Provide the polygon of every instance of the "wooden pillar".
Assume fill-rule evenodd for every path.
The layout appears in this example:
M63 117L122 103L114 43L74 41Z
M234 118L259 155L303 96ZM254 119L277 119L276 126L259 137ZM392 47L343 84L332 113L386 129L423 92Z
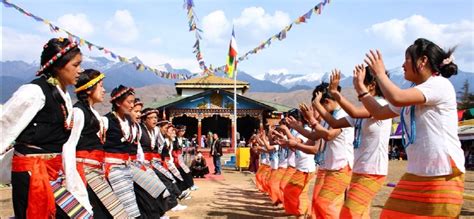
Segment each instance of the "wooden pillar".
M233 116L230 116L231 120L231 145L232 149L235 149L236 148L235 141L236 135L234 127L235 127L236 123L236 118L233 118Z
M202 142L201 140L202 136L201 129L202 125L201 118L198 118L197 133L198 149L200 150L202 147Z

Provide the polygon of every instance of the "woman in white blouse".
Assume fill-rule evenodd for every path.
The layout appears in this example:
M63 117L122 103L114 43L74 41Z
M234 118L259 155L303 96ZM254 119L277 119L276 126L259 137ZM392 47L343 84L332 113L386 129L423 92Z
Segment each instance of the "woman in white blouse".
M14 151L11 176L13 205L16 218L68 218L67 213L56 204L55 199L50 181L56 181L60 172L62 172L61 153L64 143L68 140L73 123L73 116L71 99L67 90L68 86L75 85L81 71L82 54L76 43L62 38L53 38L44 45L41 57L41 69L36 73L38 77L31 82L21 86L5 104L0 119L0 127L2 134L0 149L0 154L4 154L13 143Z
M344 205L341 210L339 218L365 218L370 217L370 206L372 201L377 193L382 187L388 171L388 158L387 154L391 128L391 119L382 120L378 120L372 117L368 111L363 106L359 107L355 106L344 97L338 89L341 74L339 70L333 70L329 86L329 91L334 98L338 103L349 115L338 119L335 118L328 113L321 114L326 122L334 129L349 127L354 127L355 131L354 142L353 140L354 154L353 174L351 178L351 182L344 201ZM368 91L382 106L387 104L379 87L376 82L376 79L370 74L366 74L364 80L364 85L368 87Z
M355 76L356 80L355 87L363 104L375 119L385 119L395 117L400 115L403 132L402 140L408 156L408 162L407 173L403 175L387 201L381 214L381 218L409 218L418 216L431 217L459 217L463 200L464 182L464 158L457 132L457 112L456 93L454 87L447 78L457 73L457 67L452 58L453 49L445 51L431 41L420 38L407 48L403 66L406 80L413 82L413 87L406 89L401 89L387 77L381 53L377 51L370 51L365 61L369 66L389 104L383 107L369 93L363 82L366 72L362 65L356 67Z

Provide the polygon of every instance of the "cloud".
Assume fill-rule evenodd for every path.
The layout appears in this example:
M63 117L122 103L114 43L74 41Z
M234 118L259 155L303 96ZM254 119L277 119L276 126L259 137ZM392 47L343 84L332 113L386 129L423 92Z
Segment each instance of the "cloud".
M229 38L231 25L227 19L224 12L221 10L211 12L211 13L205 16L202 20L202 24L203 36L208 42L218 44L226 42Z
M269 13L265 12L264 8L258 7L250 7L244 9L239 17L233 20L235 26L245 30L246 33L250 33L254 37L260 39L263 37L267 37L268 35L280 30L291 22L288 14L284 12L280 11L275 11L273 15Z
M9 60L22 60L28 62L39 61L42 49L42 46L50 39L47 37L42 37L38 35L22 33L8 27L0 26L1 32L2 51L0 54L0 60L4 61Z
M138 38L139 32L134 20L131 14L128 10L117 10L112 18L105 22L105 31L109 36L111 38L119 42L126 43L132 42Z
M204 17L202 20L203 37L211 44L218 44L227 43L230 38L232 23L235 25L237 38L242 39L261 40L265 37L268 37L272 34L274 34L290 23L289 15L281 11L276 11L272 14L268 13L261 7L250 7L244 9L239 16L231 21L225 15L224 11L220 10L214 11Z
M92 35L94 31L94 27L93 26L89 21L86 15L81 13L77 13L79 14L66 14L58 18L56 23L54 23L58 26L75 34L82 37L86 37Z
M197 60L193 58L171 57L167 55L159 53L152 51L141 50L133 49L129 47L118 47L111 49L115 52L125 57L138 57L145 64L163 70L163 66L161 65L168 63L174 68L179 69L186 69L194 73L197 72L201 72Z
M162 43L162 39L158 37L156 37L152 39L151 38L150 43L151 43L155 45L160 45Z
M407 46L413 43L415 39L422 37L430 40L445 49L458 46L456 53L455 51L456 60L465 65L460 69L473 69L472 56L474 52L474 45L473 41L474 37L474 21L466 20L460 20L455 22L439 24L431 22L430 20L420 15L413 15L404 19L395 19L375 24L365 30L370 35L376 37L376 39L384 41L391 50L401 53L405 50Z

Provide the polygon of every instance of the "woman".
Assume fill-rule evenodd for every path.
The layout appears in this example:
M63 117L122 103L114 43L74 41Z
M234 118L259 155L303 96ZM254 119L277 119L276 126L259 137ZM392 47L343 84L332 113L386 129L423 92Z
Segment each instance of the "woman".
M341 128L331 127L325 119L326 123L323 127L319 122L314 121L310 124L315 130L316 136L322 137L325 142L323 152L323 158L324 162L320 164L320 170L325 171L319 175L324 175L321 187L317 187L320 193L313 193L313 216L328 218L338 218L344 201L344 193L350 183L354 160L354 149L353 145L354 137L354 128L350 127ZM329 92L327 83L322 83L315 94L315 98L313 102L313 106L324 119L331 118L340 119L348 116L346 112L340 106L333 95ZM336 86L337 91L341 90L340 86Z
M387 153L392 124L391 119L379 120L372 118L369 112L363 106L357 107L344 98L337 88L339 87L340 71L334 70L332 73L329 89L330 93L342 108L349 116L337 119L325 111L321 114L325 121L334 129L340 128L355 127L355 138L353 143L354 151L354 158L353 173L345 201L339 216L341 218L370 218L370 206L372 201L377 193L382 187L388 171L388 158ZM388 103L383 99L383 95L374 77L370 74L366 74L364 80L364 84L368 89L370 95L374 96L378 103L385 106Z
M199 188L198 187L194 185L194 182L193 177L191 171L187 165L185 163L183 157L183 150L185 150L189 147L188 145L188 141L184 136L184 135L186 131L186 126L182 125L179 125L176 127L177 135L173 143L173 148L171 152L171 157L174 164L178 169L185 182L191 191L197 190Z
M102 102L104 98L105 91L103 85L103 79L105 75L93 69L87 69L79 77L75 90L78 100L73 109L74 115L74 125L70 136L63 149L63 160L66 177L66 187L78 198L80 202L89 201L92 206L93 214L94 218L119 218L128 217L122 204L113 193L112 189L106 180L102 168L104 153L103 146L105 139L106 126L107 122L93 107L94 104Z
M173 161L172 156L173 148L174 144L173 143L176 137L176 130L173 124L169 123L166 128L165 137L162 148L161 156L167 168L172 174L175 178L178 188L183 192L187 190L191 187L187 182L186 180L186 176L183 176L178 168Z
M75 85L81 71L82 54L76 43L62 38L53 38L44 45L41 57L41 69L36 73L38 77L29 83L20 87L7 102L3 108L0 125L3 132L0 147L0 154L4 153L14 141L14 152L11 177L13 205L16 218L69 218L68 214L59 206L66 204L55 200L54 191L61 187L58 178L59 173L63 171L61 153L64 144L68 140L73 123L72 101L67 90L70 85ZM78 214L87 215L87 211L79 211ZM55 182L52 188L50 181ZM90 214L92 209L88 209Z
M257 144L256 136L257 135L253 134L249 141L250 151L250 159L249 170L250 172L255 174L259 168L259 157L260 155L258 151Z
M262 132L257 140L260 144L264 146L269 155L270 165L271 169L267 176L266 180L268 187L268 194L272 202L272 204L276 206L282 202L279 199L280 191L279 187L281 179L281 176L278 171L279 169L279 158L278 153L279 149L279 145L275 144L273 140L273 134L270 132L268 132L268 136L263 133Z
M133 122L130 116L135 100L133 88L130 88L120 85L112 90L111 95L112 111L104 116L108 119L108 128L106 134L106 141L103 147L105 152L105 174L115 194L124 206L129 217L139 217L140 213L136 197L134 190L134 186L132 178L131 166L129 162L130 155L135 139L132 130Z
M271 171L270 162L268 158L268 154L265 147L257 142L256 146L258 151L259 151L260 157L260 164L255 176L256 180L256 186L258 190L264 193L268 193L268 188L267 184L265 180L267 177L267 175L271 173Z
M183 183L174 175L180 174L174 166L169 167L166 158L164 158L167 153L166 138L168 130L168 127L173 125L167 120L162 120L157 122L157 125L154 129L154 133L156 137L156 144L152 157L151 164L154 168L155 172L160 179L166 184L171 194L174 194L180 200L187 199L190 195L190 191L181 190L179 185ZM170 202L167 207L172 207L171 211L179 211L183 210L188 207L174 202ZM158 116L158 111L156 113Z
M365 61L369 66L389 105L381 106L369 92L363 82L366 72L362 65L356 67L355 76L355 88L362 102L373 117L380 120L400 116L400 123L403 128L402 140L408 156L407 172L402 177L388 199L381 214L381 218L442 217L454 218L459 217L463 200L464 182L464 158L457 132L457 113L456 92L448 78L457 73L457 67L452 58L453 49L445 51L431 41L420 38L406 49L403 67L406 80L413 82L414 87L406 89L401 89L391 81L385 73L385 69L381 53L377 51L370 51Z
M283 191L284 204L285 212L294 215L298 218L303 218L310 212L309 207L309 202L308 191L310 182L314 177L315 169L314 154L299 149L294 145L298 144L315 145L314 141L308 139L301 134L301 132L309 131L309 127L306 126L306 122L301 113L298 109L293 109L288 112L289 116L285 121L283 125L280 126L285 136L280 136L279 144L289 146L291 151L294 151L292 156L288 157L289 161L294 159L294 162L295 170ZM288 124L289 118L295 122L297 127L302 127L302 130L297 131L290 126L293 129L291 130L284 124Z

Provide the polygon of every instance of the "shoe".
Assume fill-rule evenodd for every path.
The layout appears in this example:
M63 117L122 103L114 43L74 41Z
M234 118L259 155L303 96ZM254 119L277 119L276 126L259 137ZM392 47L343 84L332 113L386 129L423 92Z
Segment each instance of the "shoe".
M192 196L187 196L189 197L184 198L184 200L188 200L192 198Z
M220 171L219 173L214 174L216 175L221 175Z
M170 219L169 216L163 215L165 216L161 216L160 219Z
M190 188L191 191L195 191L196 190L200 188L194 185Z
M173 212L185 210L187 207L187 206L179 204L170 210L174 211Z
M178 197L179 201L180 200L184 199L190 196L192 194L190 192L185 190L185 191L182 192Z

